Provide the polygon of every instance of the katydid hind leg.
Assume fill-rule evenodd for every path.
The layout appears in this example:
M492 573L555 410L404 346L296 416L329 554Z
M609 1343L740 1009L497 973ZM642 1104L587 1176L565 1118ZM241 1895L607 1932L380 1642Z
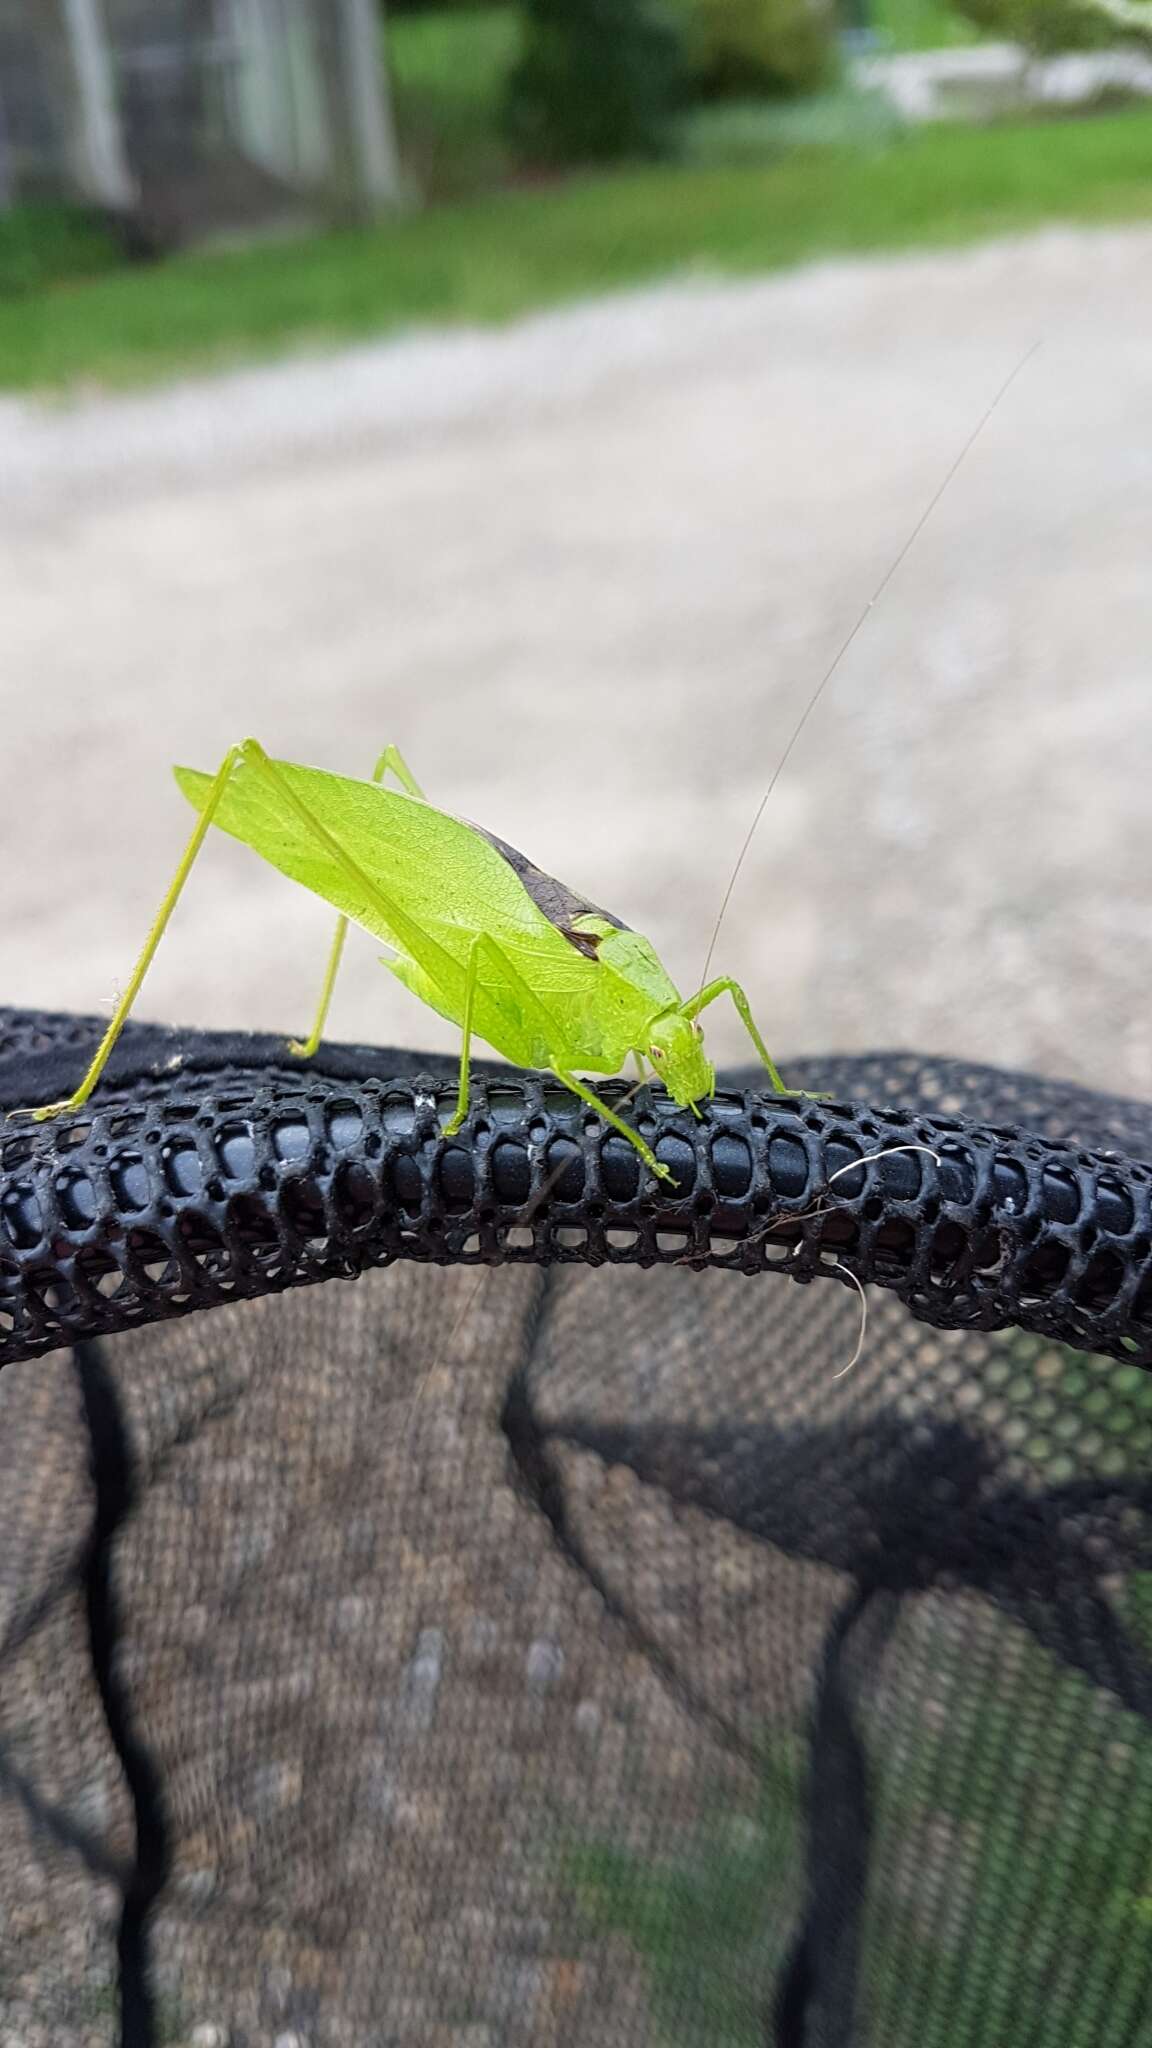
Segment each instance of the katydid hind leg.
M342 913L337 920L323 977L317 1006L312 1026L306 1038L288 1041L288 1051L294 1056L303 1060L312 1058L318 1050L323 1038L346 941L349 921ZM390 772L407 794L426 801L424 793L416 781L399 749L390 743L378 757L371 779L375 783L382 783Z
M242 758L241 746L230 748L214 777L204 805L174 875L148 931L144 945L98 1047L76 1090L67 1099L28 1111L18 1109L9 1112L10 1117L30 1114L38 1121L76 1112L84 1106L101 1076L132 1009L222 799L229 780Z
M402 900L364 867L328 828L318 811L299 794L280 767L254 739L243 742L240 750L247 768L254 773L303 827L318 849L336 864L383 923L392 945L410 958L428 980L456 1001L462 1001L465 970L449 952L409 914Z
M382 783L387 774L391 773L406 793L427 802L426 794L413 775L404 757L396 746L389 744L381 753L375 765L371 779L375 783Z

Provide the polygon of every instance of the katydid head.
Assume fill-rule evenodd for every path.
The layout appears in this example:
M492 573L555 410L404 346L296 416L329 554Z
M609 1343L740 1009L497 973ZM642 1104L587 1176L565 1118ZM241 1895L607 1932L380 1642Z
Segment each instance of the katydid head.
M647 1051L657 1076L680 1107L687 1107L712 1094L715 1082L715 1070L705 1051L700 1027L680 1010L673 1009L665 1012L650 1024Z

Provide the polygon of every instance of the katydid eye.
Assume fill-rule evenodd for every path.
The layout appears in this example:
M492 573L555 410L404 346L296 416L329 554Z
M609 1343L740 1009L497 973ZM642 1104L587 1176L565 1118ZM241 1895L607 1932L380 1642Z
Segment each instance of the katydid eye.
M650 1048L650 1056L657 1061L663 1059L664 1053L661 1048L654 1046Z

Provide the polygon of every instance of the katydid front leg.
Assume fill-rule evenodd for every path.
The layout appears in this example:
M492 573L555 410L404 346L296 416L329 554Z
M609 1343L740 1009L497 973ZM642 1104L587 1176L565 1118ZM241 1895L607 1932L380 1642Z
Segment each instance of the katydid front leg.
M691 1020L724 993L730 994L740 1017L770 1077L774 1090L782 1094L795 1093L786 1087L768 1051L765 1043L754 1021L746 994L737 982L729 978L718 978L703 989L682 1007L684 1016Z

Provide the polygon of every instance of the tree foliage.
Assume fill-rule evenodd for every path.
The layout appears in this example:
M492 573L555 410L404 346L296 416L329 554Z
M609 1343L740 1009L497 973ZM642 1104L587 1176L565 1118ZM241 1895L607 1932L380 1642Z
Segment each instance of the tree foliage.
M524 0L524 48L510 80L505 109L505 130L520 155L536 161L577 162L658 153L666 146L670 122L679 102L684 80L683 38L677 18L658 0Z
M980 28L1044 55L1070 50L1089 50L1105 47L1120 39L1121 31L1102 6L1095 5L1092 0L954 0L959 12Z
M693 84L698 91L709 97L750 97L766 93L800 93L820 86L832 65L835 24L830 0L677 0Z

